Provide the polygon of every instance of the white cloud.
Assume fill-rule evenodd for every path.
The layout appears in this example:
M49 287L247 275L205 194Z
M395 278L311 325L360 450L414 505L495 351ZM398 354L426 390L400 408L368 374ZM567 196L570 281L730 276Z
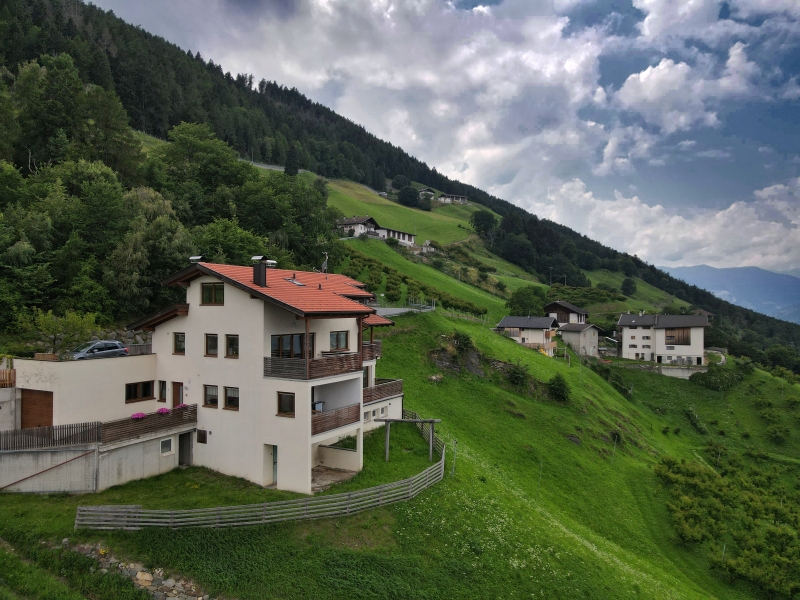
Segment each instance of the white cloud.
M656 65L629 76L616 95L616 99L622 107L638 112L649 122L657 125L666 133L690 129L696 126L717 126L719 122L714 105L719 99L756 94L755 80L761 75L759 67L747 58L744 44L738 41L729 49L729 56L720 77L715 78L702 66L693 67L684 62L677 63L671 59L664 58Z
M532 205L539 215L574 228L579 232L613 247L634 254L647 261L673 266L708 264L719 267L753 265L784 272L796 267L800 259L800 177L785 184L777 184L754 192L754 200L749 202L735 202L723 210L679 214L659 204L647 205L636 196L626 197L617 191L613 200L599 199L577 178L550 191L546 200Z
M710 25L717 21L720 9L720 0L633 0L634 7L645 13L647 17L638 25L642 35L646 40L653 40L660 37L670 35L678 35L682 37L686 34L687 30Z

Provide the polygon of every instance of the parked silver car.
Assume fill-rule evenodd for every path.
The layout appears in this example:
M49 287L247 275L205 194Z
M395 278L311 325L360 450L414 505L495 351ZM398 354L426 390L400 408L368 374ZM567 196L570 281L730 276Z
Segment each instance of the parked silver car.
M128 350L121 342L108 340L100 340L85 343L79 346L69 353L69 357L73 360L91 359L124 356L128 356Z

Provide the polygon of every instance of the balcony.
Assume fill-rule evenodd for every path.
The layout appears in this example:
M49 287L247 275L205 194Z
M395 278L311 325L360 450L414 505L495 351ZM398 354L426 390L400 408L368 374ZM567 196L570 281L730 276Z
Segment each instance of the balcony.
M362 348L364 361L370 360L374 360L378 358L382 355L382 340L377 340L372 342L363 342Z
M387 379L376 379L376 386L368 387L363 389L363 404L365 405L392 397L401 395L403 392L403 380Z
M186 427L191 428L196 427L197 421L197 404L192 404L178 408L174 408L167 414L147 413L145 417L140 419L128 418L102 423L102 443L109 443L131 439L176 428Z
M556 337L556 330L547 330L544 332L545 338L547 338L548 339Z
M0 369L0 388L11 388L15 387L16 375L15 369Z
M361 371L363 367L360 353L346 353L344 354L335 354L309 360L307 365L306 360L302 358L290 358L264 357L264 376L300 380L314 379Z
M354 423L360 422L360 404L354 404L326 412L320 411L312 411L311 432L312 436L339 428Z

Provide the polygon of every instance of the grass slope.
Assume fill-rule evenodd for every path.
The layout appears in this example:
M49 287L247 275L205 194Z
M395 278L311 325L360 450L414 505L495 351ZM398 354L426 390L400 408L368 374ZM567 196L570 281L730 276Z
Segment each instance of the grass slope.
M588 307L593 316L604 318L616 317L623 312L644 310L651 313L660 312L664 307L672 305L685 307L689 307L689 304L655 287L636 277L634 279L637 289L636 293L625 301L602 304ZM604 270L585 271L594 287L599 283L605 283L619 290L625 277L623 273Z
M445 244L465 239L473 232L467 221L461 218L436 211L430 212L404 206L381 197L359 184L342 180L334 180L329 183L329 204L338 208L347 216L360 215L369 215L375 218L380 225L416 234L421 243L429 239Z

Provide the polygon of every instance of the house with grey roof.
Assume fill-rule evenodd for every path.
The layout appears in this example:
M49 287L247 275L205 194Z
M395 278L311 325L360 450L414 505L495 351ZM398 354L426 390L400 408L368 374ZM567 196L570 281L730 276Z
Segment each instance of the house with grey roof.
M704 365L704 329L709 326L708 316L704 315L654 315L641 313L635 314L621 314L618 322L619 356L628 359L653 361L664 364L689 365Z
M582 324L586 324L586 319L589 313L584 309L565 301L555 301L544 306L544 312L549 316L557 319L559 326L571 323Z
M561 326L558 331L564 343L580 356L599 356L599 343L600 330L596 325L584 323L568 323Z
M365 233L368 235L384 240L388 238L392 238L397 239L400 244L404 246L415 246L415 234L380 226L374 218L367 215L365 216L355 216L337 221L337 227L342 231L344 235L349 235L349 231L353 229L353 235L357 237Z
M552 357L556 346L555 335L558 324L554 317L537 317L505 316L497 326L496 331L500 332L526 347L539 350Z

